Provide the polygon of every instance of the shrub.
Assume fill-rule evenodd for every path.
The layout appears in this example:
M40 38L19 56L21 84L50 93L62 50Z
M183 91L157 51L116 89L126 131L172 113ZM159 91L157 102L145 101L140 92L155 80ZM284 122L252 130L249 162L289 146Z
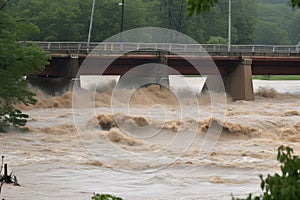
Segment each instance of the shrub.
M92 200L123 200L122 198L118 197L108 194L94 194L94 197L93 195Z

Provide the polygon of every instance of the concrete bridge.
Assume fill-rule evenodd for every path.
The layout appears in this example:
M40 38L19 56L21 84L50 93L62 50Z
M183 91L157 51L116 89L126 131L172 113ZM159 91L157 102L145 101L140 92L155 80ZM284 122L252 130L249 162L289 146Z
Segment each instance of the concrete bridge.
M216 75L220 74L227 93L236 100L254 100L252 80L252 75L300 75L300 55L299 46L281 46L241 45L231 45L230 47L226 45L173 44L161 43L90 43L90 44L78 42L34 42L51 53L52 59L50 63L42 73L31 76L29 79L32 84L52 90L52 93L66 85L68 85L75 79L77 74L82 75L123 75L137 66L145 64L153 64L145 71L135 71L128 79L128 83L136 81L141 81L147 77L151 82L168 86L168 75L177 74L176 71L183 75L207 75L207 81L216 82ZM161 66L157 64L166 65L175 70L161 70ZM218 69L211 67L211 60L213 60ZM80 65L84 62L85 67L80 69ZM213 88L217 91L219 88Z

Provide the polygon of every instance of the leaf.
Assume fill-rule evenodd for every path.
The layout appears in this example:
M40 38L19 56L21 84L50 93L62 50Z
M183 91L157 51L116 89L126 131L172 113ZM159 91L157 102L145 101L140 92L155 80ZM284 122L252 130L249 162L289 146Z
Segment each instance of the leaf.
M27 82L23 77L26 76L34 73L34 72L43 70L50 57L48 53L44 52L41 48L31 44L23 45L19 42L17 42L19 33L24 33L26 28L19 25L22 23L17 23L7 14L0 10L0 16L1 20L0 27L0 95L0 129L4 130L12 126L23 126L27 123L28 114L23 114L20 110L14 109L14 105L20 103L27 105L36 103L36 100L33 98L34 94L27 90Z

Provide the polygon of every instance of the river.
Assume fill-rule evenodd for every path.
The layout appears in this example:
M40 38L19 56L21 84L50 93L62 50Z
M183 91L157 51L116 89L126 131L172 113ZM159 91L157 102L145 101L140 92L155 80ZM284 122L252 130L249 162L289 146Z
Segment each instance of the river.
M225 105L216 105L217 109L224 109L224 117L221 112L212 117L210 113L213 109L208 96L197 95L197 108L189 99L189 91L185 91L174 77L171 81L171 87L180 92L184 101L178 101L170 91L153 86L137 90L130 99L130 113L122 103L110 106L114 83L113 79L104 87L98 87L96 93L89 96L95 99L95 106L92 110L87 107L72 107L72 92L67 92L60 96L51 97L37 91L38 104L27 108L23 105L18 106L30 115L26 133L0 133L0 153L5 156L5 162L9 164L9 170L13 170L22 186L3 185L1 197L7 200L14 199L90 199L93 193L110 193L128 200L143 199L231 199L231 194L237 197L246 197L248 193L260 194L259 175L277 172L280 168L276 158L278 146L284 144L294 148L296 154L300 154L300 81L270 81L254 80L255 101L232 101L228 97ZM201 147L206 139L206 133L212 123L223 128L221 135L213 140L212 149L204 156ZM187 78L187 82L197 91L204 82L201 78ZM90 78L82 78L82 87L94 88Z

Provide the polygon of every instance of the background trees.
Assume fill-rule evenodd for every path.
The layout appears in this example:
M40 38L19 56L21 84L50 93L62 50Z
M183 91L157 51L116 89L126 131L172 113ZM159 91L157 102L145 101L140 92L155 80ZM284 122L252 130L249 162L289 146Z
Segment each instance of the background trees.
M190 15L195 14L193 13L199 14L204 11L208 11L209 10L216 5L219 1L220 0L187 0L188 8L188 14ZM289 0L290 3L292 7L296 7L296 6L300 7L300 0ZM261 0L261 1L269 3L279 3L283 1L281 0Z
M210 12L202 12L200 15L186 16L186 9L191 13L200 11L197 9L197 0L125 0L125 7L124 30L140 27L151 26L163 27L177 30L188 35L196 40L200 43L207 43L213 37L222 37L225 41L227 37L228 17L228 0L201 0L201 11L210 8ZM232 44L295 44L300 40L299 35L299 23L300 13L299 9L292 9L288 0L232 0ZM92 0L80 1L82 0L29 0L25 1L17 0L10 0L9 7L10 14L18 21L22 20L25 23L31 23L36 24L36 33L23 39L29 40L56 41L87 41L88 29ZM118 4L122 0L96 0L96 5L92 37L92 41L101 41L120 32L121 8ZM265 32L261 31L261 27L266 25L273 39L267 38ZM291 2L299 2L299 0L291 0Z
M298 35L300 31L299 20L300 20L299 16L300 10L298 9L293 9L288 6L286 0L278 0L273 3L266 3L271 0L263 0L259 5L258 15L259 17L256 28L256 43L265 44L296 44L300 39L300 35Z

